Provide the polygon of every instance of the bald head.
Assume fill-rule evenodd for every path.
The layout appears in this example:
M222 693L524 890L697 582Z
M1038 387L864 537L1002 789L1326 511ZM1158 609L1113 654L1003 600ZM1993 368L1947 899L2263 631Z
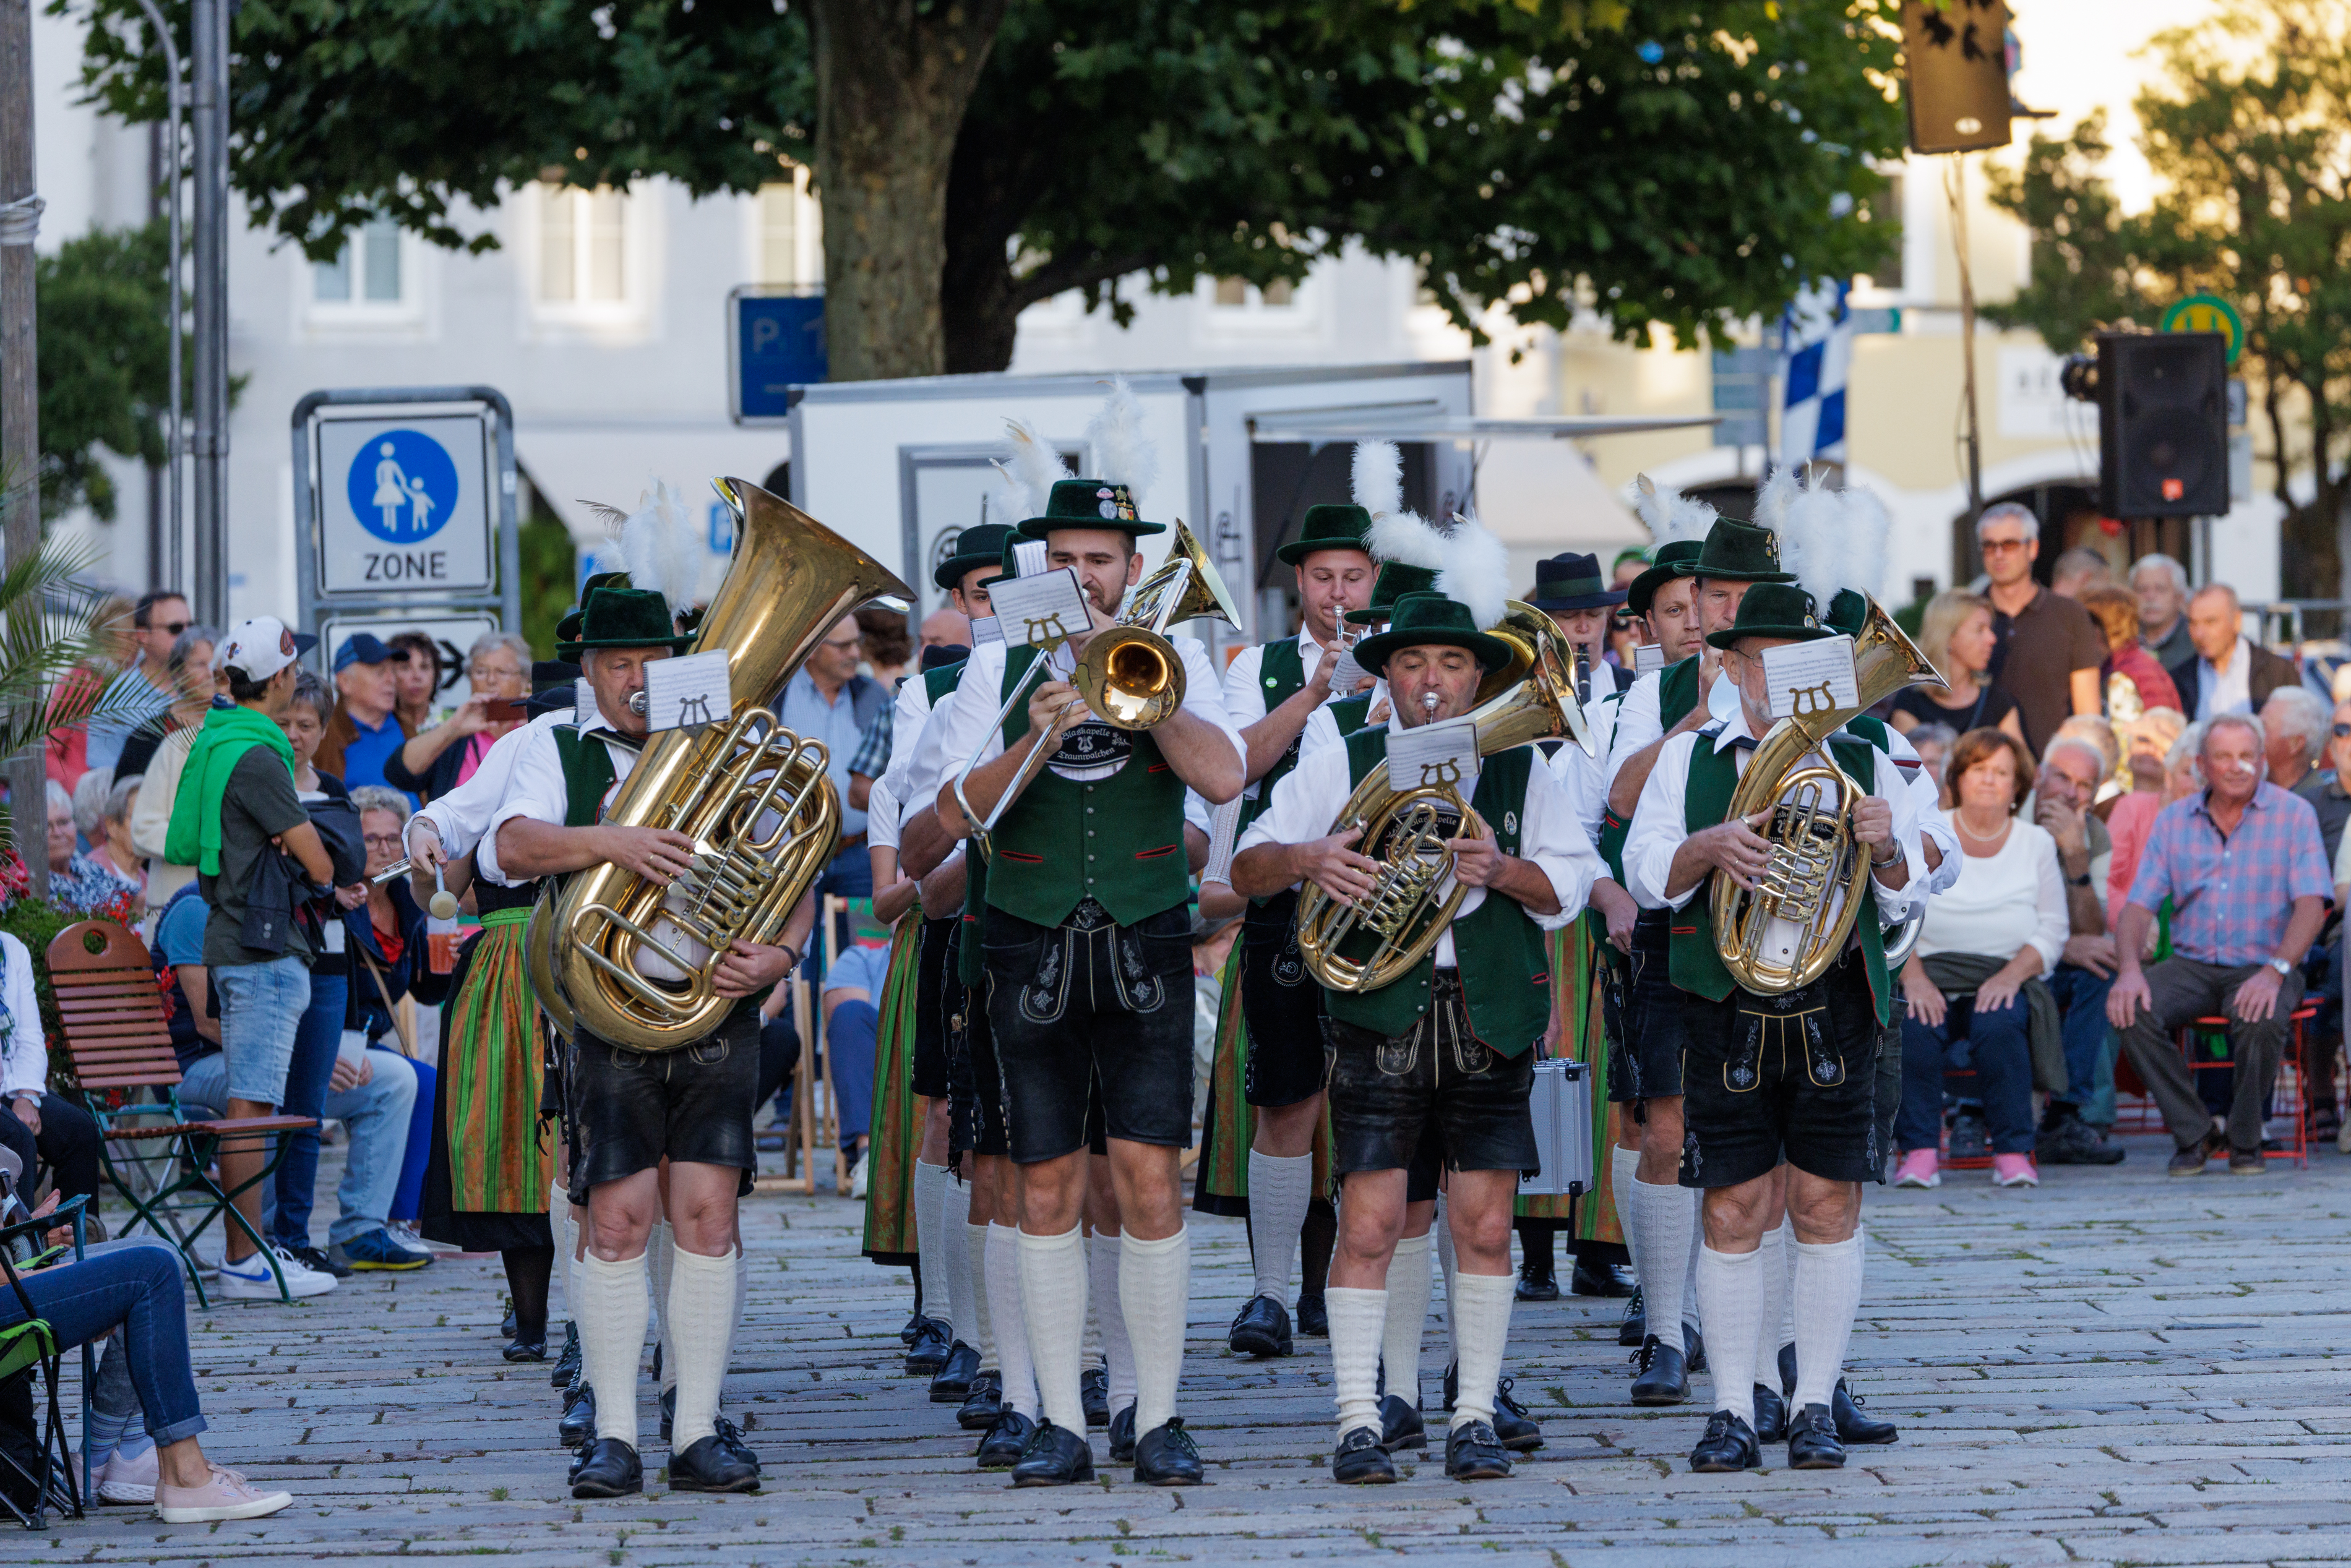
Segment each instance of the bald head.
M920 627L922 646L967 646L970 641L970 622L967 616L953 608L942 608L925 619Z
M2196 591L2189 600L2188 619L2191 642L2201 657L2221 666L2232 652L2241 631L2241 612L2237 594L2230 585L2215 583Z

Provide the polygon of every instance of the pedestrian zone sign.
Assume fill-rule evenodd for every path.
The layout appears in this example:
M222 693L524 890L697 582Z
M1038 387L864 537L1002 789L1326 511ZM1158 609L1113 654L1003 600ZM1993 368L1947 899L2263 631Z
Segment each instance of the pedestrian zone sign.
M469 414L379 419L325 419L319 425L320 590L326 593L409 594L486 591L493 586L492 434L485 420Z

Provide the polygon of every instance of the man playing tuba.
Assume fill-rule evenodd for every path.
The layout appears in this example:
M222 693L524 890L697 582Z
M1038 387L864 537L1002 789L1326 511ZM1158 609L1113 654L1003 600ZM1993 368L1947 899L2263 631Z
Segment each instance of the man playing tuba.
M1489 756L1454 786L1484 825L1442 848L1449 866L1434 896L1467 891L1426 955L1399 978L1372 990L1326 990L1332 1165L1343 1184L1339 1240L1327 1294L1340 1425L1332 1473L1341 1482L1392 1482L1396 1471L1384 1447L1377 1377L1387 1310L1389 1259L1406 1226L1408 1172L1424 1145L1438 1145L1451 1171L1448 1205L1456 1249L1458 1385L1447 1452L1447 1476L1466 1479L1507 1476L1511 1464L1492 1424L1513 1294L1510 1234L1518 1175L1540 1166L1529 1106L1534 1050L1550 1016L1545 934L1574 920L1600 868L1571 801L1531 745ZM1341 904L1359 904L1412 845L1362 841L1359 825L1331 829L1358 784L1386 761L1392 736L1468 715L1482 677L1509 662L1509 645L1481 631L1465 604L1431 592L1397 601L1389 630L1356 646L1364 668L1384 674L1394 710L1387 722L1303 756L1242 840L1231 873L1236 893L1264 897L1311 880Z
M1672 910L1668 970L1681 995L1685 1139L1678 1179L1702 1193L1697 1291L1714 1385L1714 1412L1690 1458L1696 1471L1738 1470L1761 1464L1752 1394L1769 1262L1759 1242L1780 1220L1775 1167L1786 1160L1785 1209L1795 1224L1794 1316L1800 1377L1788 1426L1792 1468L1839 1468L1844 1457L1829 1408L1860 1296L1863 1259L1857 1227L1862 1183L1883 1177L1873 1100L1877 1038L1893 998L1878 935L1883 923L1900 917L1925 875L1914 801L1894 760L1859 737L1835 736L1802 764L1832 761L1867 791L1854 800L1843 823L1870 867L1854 937L1812 983L1771 995L1744 988L1716 949L1710 883L1722 876L1752 892L1772 868L1771 810L1725 820L1755 742L1773 727L1762 655L1775 646L1831 637L1802 588L1766 580L1746 590L1732 624L1708 636L1740 698L1737 716L1668 737L1641 791L1622 857L1631 892L1645 908Z

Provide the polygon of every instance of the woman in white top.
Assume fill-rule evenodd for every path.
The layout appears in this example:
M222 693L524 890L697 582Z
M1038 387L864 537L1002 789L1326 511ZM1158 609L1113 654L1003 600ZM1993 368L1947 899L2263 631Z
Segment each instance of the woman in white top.
M1962 735L1951 749L1946 776L1964 863L1955 884L1928 903L1918 943L1900 977L1907 1006L1903 1047L1903 1099L1896 1127L1896 1143L1902 1152L1896 1186L1936 1186L1947 1071L1971 1068L1991 1130L1996 1185L2037 1185L2027 1004L2021 992L2027 981L2053 970L2068 934L2067 909L2055 843L2047 831L2015 816L2032 786L2033 773L2022 743L2002 730L1986 727ZM1929 976L1925 960L1934 955L1967 956L1998 967L1976 984L1971 1010L1964 998L1949 998Z

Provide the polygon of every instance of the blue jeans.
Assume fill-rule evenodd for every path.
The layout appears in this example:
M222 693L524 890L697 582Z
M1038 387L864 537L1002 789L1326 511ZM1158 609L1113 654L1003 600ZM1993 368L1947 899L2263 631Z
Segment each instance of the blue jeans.
M83 1261L53 1266L23 1277L24 1287L39 1316L50 1325L61 1350L98 1342L121 1324L127 1339L129 1369L150 1433L159 1444L172 1444L206 1430L191 1370L180 1254L170 1244L137 1239L94 1246ZM13 1291L0 1290L0 1328L25 1322L23 1308Z
M1896 1145L1902 1152L1939 1149L1947 1070L1974 1070L1973 1097L1982 1101L1995 1154L2030 1153L2036 1140L2031 1102L2032 1077L2027 1027L2028 1012L2021 995L2001 1009L1987 1010L1954 999L1941 1026L1929 1027L1914 1017L1904 1020L1902 1104L1896 1122Z
M2053 1105L2068 1104L2078 1112L2094 1101L2110 1027L2104 1009L2114 977L2099 976L2090 970L2062 961L2045 981L2063 1012L2063 1037L2069 1090L2063 1095L2053 1097Z
M312 971L308 1003L300 1019L280 1106L282 1113L323 1118L347 1009L349 976ZM276 1205L268 1233L274 1243L294 1249L308 1246L319 1158L319 1137L316 1128L289 1134L286 1154L276 1174Z
M310 987L309 968L300 959L289 956L260 963L213 967L208 973L218 996L227 1094L256 1104L276 1105L283 1102L298 1029L308 1004Z
M319 1107L325 1120L343 1121L350 1136L345 1169L338 1191L340 1213L329 1230L329 1244L340 1244L383 1226L389 1218L407 1156L418 1086L415 1066L391 1051L371 1050L367 1059L374 1071L370 1083L327 1096ZM186 1069L179 1092L179 1102L188 1113L216 1116L225 1113L226 1073L222 1055L215 1053L198 1060ZM264 1184L264 1235L290 1248L310 1246L306 1219L300 1231L285 1225L277 1192Z
M437 1086L437 1070L421 1061L402 1058L415 1080L415 1093L407 1131L407 1140L388 1218L393 1221L413 1222L421 1215L421 1192L431 1147Z
M871 1001L852 999L840 1003L833 1010L825 1032L825 1049L830 1054L833 1086L838 1101L841 1147L844 1153L853 1153L857 1140L869 1134L873 1101L879 1012Z

